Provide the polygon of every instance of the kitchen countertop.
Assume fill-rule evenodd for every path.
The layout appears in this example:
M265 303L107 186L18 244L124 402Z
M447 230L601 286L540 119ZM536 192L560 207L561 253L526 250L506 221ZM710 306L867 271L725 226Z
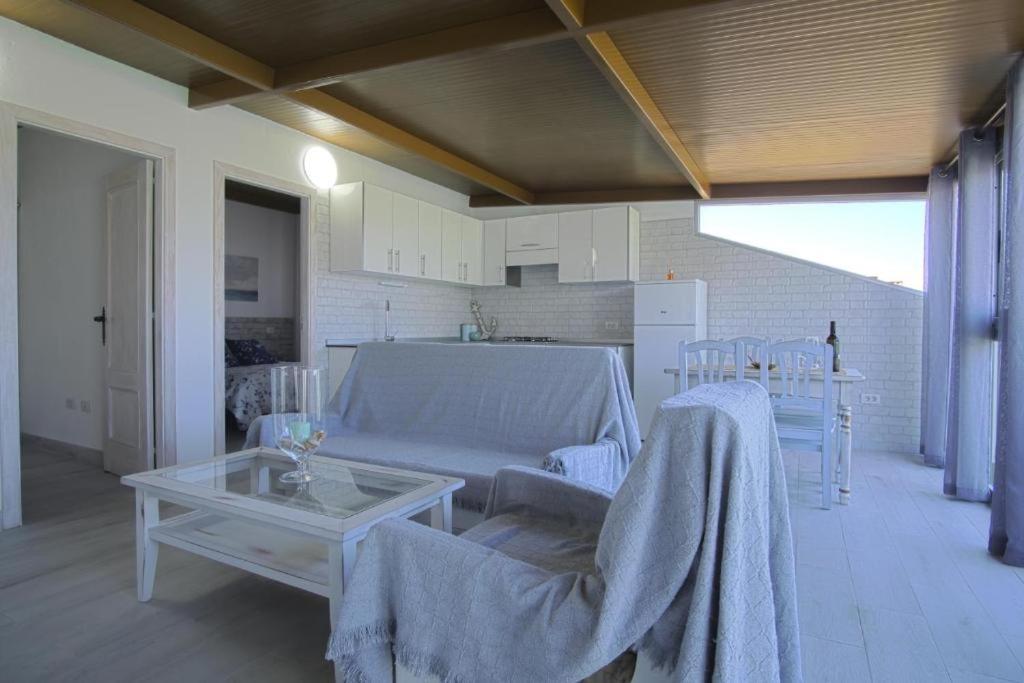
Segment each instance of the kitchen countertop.
M572 339L560 339L550 345L585 346L633 346L633 339L592 339L588 340ZM512 344L516 342L463 342L457 337L414 337L410 338L397 338L395 343L422 343L475 344L486 343ZM329 339L325 342L327 347L354 347L364 342L373 341L385 341L381 339L354 339Z

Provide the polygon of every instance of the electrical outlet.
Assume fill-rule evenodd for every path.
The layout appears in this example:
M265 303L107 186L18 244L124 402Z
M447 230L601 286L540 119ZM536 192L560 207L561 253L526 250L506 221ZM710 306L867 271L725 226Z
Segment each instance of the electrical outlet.
M75 403L74 399L69 397L70 398L66 398L65 402L65 406L67 409L74 410L75 408Z
M865 405L878 405L881 403L879 394L871 393L861 393L861 403Z
M620 326L618 321L605 321L605 330L618 330Z
M79 404L81 412L86 413L91 413L91 405L90 401L86 400L81 400Z

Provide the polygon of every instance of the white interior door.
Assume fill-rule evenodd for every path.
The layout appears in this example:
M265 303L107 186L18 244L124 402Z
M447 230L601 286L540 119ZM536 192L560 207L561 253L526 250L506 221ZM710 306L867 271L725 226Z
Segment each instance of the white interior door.
M106 194L107 226L107 287L105 314L105 386L104 469L119 475L152 469L152 413L150 406L152 375L152 327L150 318L152 270L151 236L153 231L153 161L143 160L108 176Z

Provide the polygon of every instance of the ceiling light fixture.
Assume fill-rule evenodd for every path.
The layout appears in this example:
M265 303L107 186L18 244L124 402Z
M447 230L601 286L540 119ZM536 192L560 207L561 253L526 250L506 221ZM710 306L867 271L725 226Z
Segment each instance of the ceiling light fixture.
M328 189L334 186L337 180L337 166L333 156L324 147L310 147L305 151L302 164L304 173L307 179L311 184L320 189Z

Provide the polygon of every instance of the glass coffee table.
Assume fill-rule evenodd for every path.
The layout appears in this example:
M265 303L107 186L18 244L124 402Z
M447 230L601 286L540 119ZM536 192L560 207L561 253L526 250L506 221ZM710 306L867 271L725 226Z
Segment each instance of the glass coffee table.
M125 476L121 482L136 489L136 547L138 600L147 601L152 597L159 544L170 545L329 598L332 627L336 622L341 598L355 561L357 546L376 522L390 518L407 518L429 511L430 526L451 533L452 493L465 485L461 479L317 456L312 457L312 469L320 478L303 485L281 483L279 474L294 469L294 464L275 449L259 448L234 453L209 460ZM161 499L191 509L162 521L158 512Z

